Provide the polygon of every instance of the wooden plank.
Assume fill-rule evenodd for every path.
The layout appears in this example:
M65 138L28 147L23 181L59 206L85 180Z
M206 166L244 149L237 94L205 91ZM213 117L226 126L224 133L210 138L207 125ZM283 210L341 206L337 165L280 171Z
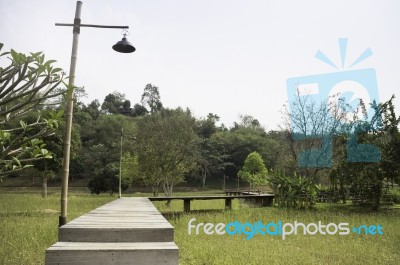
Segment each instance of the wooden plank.
M151 201L157 201L178 200L208 200L236 198L243 198L247 199L252 198L262 198L266 197L267 198L273 198L276 196L273 194L259 194L261 195L256 194L258 195L229 195L221 196L217 195L213 196L184 196L164 197L149 197L148 199Z
M177 246L172 242L155 243L151 242L145 243L102 243L58 242L46 250L46 257L45 264L48 265L60 264L77 265L89 265L128 264L141 265L158 264L177 265L179 258L179 251Z
M48 249L51 250L67 250L65 251L72 250L112 250L135 249L179 249L174 242L153 242L131 243L127 242L113 243L102 243L97 242L93 243L85 242L57 242Z
M170 227L166 221L165 219L151 217L141 216L141 220L137 217L132 217L132 219L129 219L129 217L119 217L115 216L117 217L108 217L100 218L102 217L92 218L83 218L67 224L64 226L67 227L73 225L78 225L82 223L92 223L99 224L106 223L114 221L114 222L118 222L118 218L121 221L118 223L138 223L142 222L147 223L157 223L161 225L165 225L169 227Z
M111 222L105 223L85 222L87 223L82 223L78 224L65 226L62 230L64 230L68 228L75 229L80 227L87 226L100 227L98 228L104 227L108 227L110 226L117 227L132 228L151 227L163 229L168 229L173 227L171 226L167 226L161 223L154 222L152 223L141 222L133 223L125 223Z
M149 216L145 217L141 216L140 217L134 216L123 217L119 216L102 216L98 217L86 216L84 217L78 219L80 220L77 220L77 223L89 222L100 222L105 223L109 222L130 223L147 222L145 223L152 222L158 222L162 223L166 221L165 220L162 216Z
M174 231L173 227L161 214L147 198L121 198L100 207L84 215L73 220L67 224L59 228L59 241L62 242L154 242L166 242L173 241Z

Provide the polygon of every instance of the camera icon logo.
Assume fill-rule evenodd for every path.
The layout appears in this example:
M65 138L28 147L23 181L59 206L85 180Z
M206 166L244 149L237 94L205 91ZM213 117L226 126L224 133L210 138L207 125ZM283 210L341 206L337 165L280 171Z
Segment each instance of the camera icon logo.
M372 117L375 113L370 104L374 102L378 104L379 100L376 72L372 67L366 69L339 71L338 72L288 78L286 84L288 97L290 121L293 140L297 142L319 138L318 148L313 146L300 152L298 161L301 167L331 167L333 151L332 140L337 128L346 126L346 120L349 121L354 118L354 112L342 113L346 118L337 121L335 114L325 110L330 106L340 106L339 102L344 103L353 110L359 109L360 99L364 104L365 108L364 112L368 117ZM358 135L363 132L358 129L352 129L347 131L347 162L378 162L381 158L380 150L376 146L368 144L362 144L358 142ZM344 68L347 46L347 39L342 37L339 41L342 63L342 68ZM350 68L364 60L372 55L372 51L369 47L361 54L355 62L350 65ZM326 56L320 50L316 54L316 58L337 69L339 68ZM355 114L357 119L361 121L366 119L361 110ZM347 112L343 108L342 112Z

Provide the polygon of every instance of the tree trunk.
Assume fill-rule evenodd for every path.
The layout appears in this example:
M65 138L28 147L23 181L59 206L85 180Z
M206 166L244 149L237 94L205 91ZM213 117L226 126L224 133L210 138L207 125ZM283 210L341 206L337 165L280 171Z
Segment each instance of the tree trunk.
M344 204L348 203L346 201L346 191L344 186L343 179L339 178L339 187L340 185L339 196L341 197L342 201L343 205Z
M174 184L173 181L170 186L170 196L172 196Z
M382 192L382 182L379 182L373 186L373 194L374 198L373 205L373 210L378 211L380 207L381 198Z
M47 162L47 160L43 161L45 162L45 169L43 173L42 171L42 196L43 198L47 198L47 187L48 175L49 171L48 173Z
M156 186L152 186L152 192L154 197L158 197L158 187Z
M168 193L166 188L166 184L164 180L162 184L162 185L165 196L168 197Z
M171 183L164 181L163 182L163 188L164 192L167 197L171 197L172 195L173 190L173 186L174 184L172 180ZM168 200L166 203L167 206L170 206L171 200Z
M158 197L159 193L159 188L161 183L159 182L155 185L151 186L153 194L154 197Z
M172 196L173 184L173 182L169 183L165 181L163 181L163 188L165 195L165 196L170 197Z
M47 173L45 173L42 178L42 196L45 200L47 197L47 192L48 194L47 186L48 178L46 174Z
M204 172L202 180L202 184L203 190L205 187L206 179L207 175L207 172L205 168L204 171Z

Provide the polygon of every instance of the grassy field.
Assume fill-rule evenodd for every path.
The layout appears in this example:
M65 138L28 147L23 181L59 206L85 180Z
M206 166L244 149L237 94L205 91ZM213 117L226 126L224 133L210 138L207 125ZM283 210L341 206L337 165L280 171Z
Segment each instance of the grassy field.
M156 206L162 211L175 228L175 241L180 250L180 264L288 264L398 264L400 257L400 207L384 208L380 213L372 213L350 205L317 205L317 209L310 211L289 210L272 207L266 208L254 207L235 199L232 212L223 210L225 203L221 200L214 201L193 201L191 207L194 211L187 214L182 213L182 202L174 200L169 208L162 202L155 202ZM57 241L57 232L59 201L59 194L54 190L47 199L42 199L38 193L19 193L0 190L0 264L43 264L45 249ZM198 235L188 235L188 221L196 217L196 223L227 223L237 220L241 222L255 222L260 220L266 223L274 221L311 223L321 221L326 224L332 223L348 222L351 227L357 225L381 225L384 229L384 235L359 235L352 233L346 236L332 235L292 235L283 240L278 236L256 235L251 240L246 240L244 235L207 235L203 233ZM95 196L76 191L69 194L69 220L116 198L108 195ZM136 193L135 196L149 195ZM214 191L198 193L209 194ZM178 193L175 195L183 195L186 193Z

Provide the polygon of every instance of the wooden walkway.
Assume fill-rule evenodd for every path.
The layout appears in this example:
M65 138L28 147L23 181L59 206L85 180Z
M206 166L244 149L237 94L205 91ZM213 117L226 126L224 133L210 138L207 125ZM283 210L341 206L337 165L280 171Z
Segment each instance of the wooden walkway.
M232 199L244 199L251 200L255 203L264 206L271 206L273 202L275 195L273 194L247 194L245 195L233 195L217 196L219 195L211 196L185 196L163 197L149 197L149 201L164 201L179 200L183 200L184 204L184 212L190 212L190 202L193 200L214 200L221 199L225 200L225 209L232 209Z
M137 265L166 264L177 265L179 257L178 248L173 241L174 235L174 228L161 214L147 198L120 198L79 217L65 225L59 228L59 241L46 250L46 264L69 264L74 265L83 264L87 265L92 264L133 264Z

